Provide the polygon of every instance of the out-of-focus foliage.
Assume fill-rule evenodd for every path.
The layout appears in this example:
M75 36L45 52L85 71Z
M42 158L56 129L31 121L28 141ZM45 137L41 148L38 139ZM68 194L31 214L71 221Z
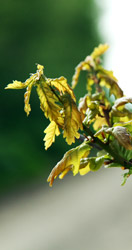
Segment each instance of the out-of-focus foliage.
M55 139L55 135L60 135L60 130L61 130L66 141L69 144L75 143L75 139L81 139L81 133L86 133L82 143L78 146L68 151L52 170L48 178L48 182L52 185L55 178L59 175L61 179L71 170L74 176L79 173L82 175L86 174L90 171L96 171L100 169L103 164L107 167L119 167L129 171L124 174L123 185L132 173L132 120L128 122L132 114L131 110L125 106L132 103L132 98L127 98L123 96L123 92L119 86L117 80L114 76L112 71L105 70L102 66L100 57L108 48L107 44L101 44L95 48L91 55L89 56L77 66L73 78L72 86L73 88L78 84L81 71L86 71L87 75L86 94L82 99L81 97L79 106L77 105L73 90L71 88L64 77L54 79L45 77L43 70L44 67L40 65L37 66L37 72L31 75L31 77L23 83L15 81L11 84L8 84L7 89L20 89L27 88L25 95L25 110L28 115L31 110L29 100L32 86L36 87L37 93L40 100L40 107L44 113L45 117L49 119L51 123L50 124L45 131L46 135L44 139L46 149L51 146ZM92 158L89 154L93 148L99 149ZM127 122L122 122L122 117L126 118ZM115 117L118 122L117 124L115 121Z
M42 1L25 1L27 0L19 1L7 0L6 2L2 1L0 8L1 25L0 32L0 54L1 58L0 62L1 94L0 102L1 106L0 113L1 118L0 127L0 193L5 189L11 190L11 188L27 183L32 179L36 180L41 178L41 183L48 172L48 166L52 167L59 158L68 148L65 142L62 142L60 137L57 138L56 145L51 148L45 153L41 139L43 135L43 128L48 125L47 120L41 115L42 111L38 109L39 102L36 97L32 84L28 87L25 96L25 110L29 115L30 111L29 100L32 108L32 114L26 119L23 113L23 93L5 91L4 88L8 82L12 82L12 79L21 79L22 83L28 76L29 72L35 72L35 63L46 64L46 75L55 78L61 74L66 76L69 82L71 81L73 70L76 64L98 44L100 39L97 27L99 10L97 8L96 3L92 0L74 1L76 0L66 1L57 0L55 1L48 0ZM76 91L77 99L80 93L85 93L81 86ZM51 143L54 138L48 138ZM31 87L32 88L31 99L30 96ZM56 134L59 134L56 127ZM52 124L52 133L53 131L53 122ZM61 148L59 147L61 142Z

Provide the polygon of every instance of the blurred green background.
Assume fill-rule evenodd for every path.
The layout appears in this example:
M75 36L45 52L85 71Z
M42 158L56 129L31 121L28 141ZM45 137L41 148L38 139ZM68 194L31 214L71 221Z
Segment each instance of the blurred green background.
M75 66L88 55L101 40L98 30L98 23L100 12L94 0L85 0L77 1L73 0L67 1L58 0L54 1L48 0L35 1L27 0L19 1L13 0L1 1L0 12L0 22L1 26L0 33L0 79L1 83L0 110L0 193L6 193L10 190L15 190L21 188L30 183L38 181L45 184L48 175L53 167L56 163L70 147L64 141L61 136L56 139L56 143L47 151L44 150L43 141L44 136L43 131L48 123L39 107L39 101L34 90L30 100L32 111L28 119L24 113L23 90L4 90L7 84L12 82L12 80L19 80L24 81L29 77L29 73L34 73L36 70L36 62L45 66L45 74L47 77L54 78L62 75L65 76L70 84ZM77 97L84 95L85 86L80 84L75 93Z

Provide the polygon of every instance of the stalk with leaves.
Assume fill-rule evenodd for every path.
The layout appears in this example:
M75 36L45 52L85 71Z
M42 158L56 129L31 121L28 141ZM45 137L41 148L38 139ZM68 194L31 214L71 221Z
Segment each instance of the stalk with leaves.
M6 89L26 89L24 96L25 105L24 109L28 116L31 110L31 107L29 103L32 89L35 86L40 102L40 107L46 118L48 118L50 122L48 126L44 131L45 135L44 139L46 151L50 147L55 140L55 136L59 136L61 132L67 143L70 145L75 142L76 139L80 139L80 145L68 151L52 170L48 178L49 185L52 186L54 180L58 175L61 180L70 170L75 175L77 174L84 175L91 171L98 171L103 165L105 168L118 167L126 170L123 176L123 180L122 184L125 184L126 180L132 173L132 98L125 97L122 90L119 86L117 80L111 71L104 69L101 63L101 56L108 48L108 44L100 44L85 60L78 64L75 70L71 86L68 85L66 78L62 77L54 79L46 77L44 73L44 67L38 64L36 73L31 75L23 84L21 81L13 81L13 83L7 85ZM73 90L79 82L79 78L81 71L86 71L86 93L84 97L81 97L77 105L76 100ZM91 156L91 152L94 152L95 156Z

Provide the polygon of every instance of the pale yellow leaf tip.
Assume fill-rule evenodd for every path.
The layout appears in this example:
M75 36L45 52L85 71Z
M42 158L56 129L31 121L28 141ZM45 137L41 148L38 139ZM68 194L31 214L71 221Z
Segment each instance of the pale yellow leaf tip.
M26 87L26 85L20 81L14 80L16 81L12 81L14 82L9 84L4 88L7 89L22 89Z
M59 175L59 179L63 179L67 173L71 170L71 168L67 168Z
M100 56L106 52L109 47L109 46L106 42L105 44L101 44L97 47L95 48L91 55L94 60L95 58Z
M37 68L39 71L43 71L44 70L44 66L39 64L37 64Z

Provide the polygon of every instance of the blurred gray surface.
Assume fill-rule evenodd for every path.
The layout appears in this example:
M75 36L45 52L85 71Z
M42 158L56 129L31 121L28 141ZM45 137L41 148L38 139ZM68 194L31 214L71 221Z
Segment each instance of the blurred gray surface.
M1 205L0 214L0 250L75 250L82 250L119 250L132 250L132 179L131 176L124 188L120 186L121 178L121 169L112 169L102 170L96 173L89 174L83 177L78 176L74 177L66 177L62 180L55 181L53 188L43 187L24 194L12 200L3 202Z

